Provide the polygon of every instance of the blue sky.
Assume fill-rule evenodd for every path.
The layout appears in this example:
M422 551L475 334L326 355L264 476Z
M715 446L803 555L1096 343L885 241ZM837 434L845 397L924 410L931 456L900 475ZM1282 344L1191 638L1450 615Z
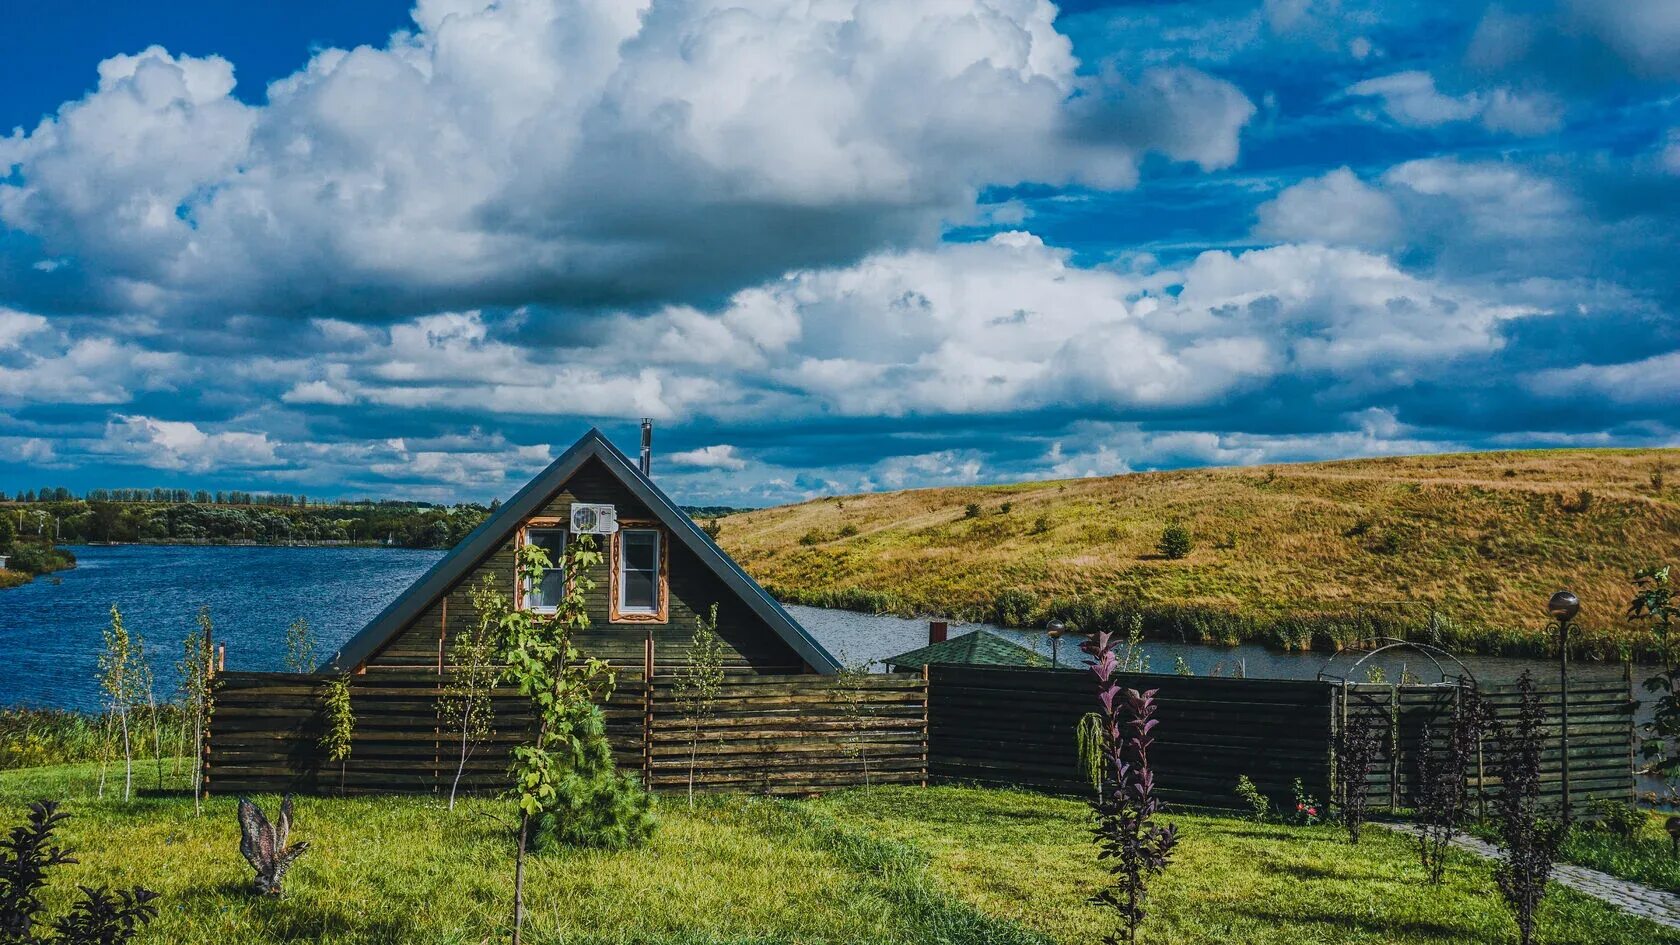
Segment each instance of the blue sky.
M0 41L0 411L0 489L156 485L477 500L506 495L592 423L630 445L639 416L657 419L656 470L669 490L688 501L763 505L832 492L1111 473L1156 468L1511 447L1677 444L1680 282L1674 278L1680 197L1680 6L1665 1L1385 5L1350 2L1042 3L1029 0L563 3L429 0L404 4L60 4L13 11Z

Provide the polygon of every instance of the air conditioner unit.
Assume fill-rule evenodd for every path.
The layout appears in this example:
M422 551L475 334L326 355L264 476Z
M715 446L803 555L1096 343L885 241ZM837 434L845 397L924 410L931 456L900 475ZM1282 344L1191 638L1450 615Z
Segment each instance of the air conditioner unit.
M607 504L596 504L574 503L570 510L570 531L574 534L593 534L608 535L616 533L619 529L614 505Z

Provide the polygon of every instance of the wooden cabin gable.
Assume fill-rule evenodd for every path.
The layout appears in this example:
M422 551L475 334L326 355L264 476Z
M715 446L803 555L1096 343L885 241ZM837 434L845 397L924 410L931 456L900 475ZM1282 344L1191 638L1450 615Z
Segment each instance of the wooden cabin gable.
M520 538L531 523L567 522L573 502L613 504L621 525L658 527L662 532L664 606L661 620L644 615L620 615L616 621L612 602L618 536L598 536L604 561L588 573L596 586L586 595L591 627L576 638L582 651L622 666L642 667L648 639L652 640L657 673L673 672L684 665L697 621L717 604L719 634L725 646L726 669L735 673L795 673L808 671L804 659L659 520L658 516L599 460L591 458L578 468L536 511L501 536L493 549L364 662L367 671L447 668L449 638L478 619L469 592L488 574L501 592L520 599L515 563Z

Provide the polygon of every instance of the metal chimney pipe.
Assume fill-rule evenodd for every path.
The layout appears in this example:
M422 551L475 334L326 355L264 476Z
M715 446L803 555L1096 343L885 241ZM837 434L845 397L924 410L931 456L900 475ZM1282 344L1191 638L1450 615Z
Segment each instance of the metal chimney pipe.
M641 425L640 471L645 476L651 476L652 418L642 418Z

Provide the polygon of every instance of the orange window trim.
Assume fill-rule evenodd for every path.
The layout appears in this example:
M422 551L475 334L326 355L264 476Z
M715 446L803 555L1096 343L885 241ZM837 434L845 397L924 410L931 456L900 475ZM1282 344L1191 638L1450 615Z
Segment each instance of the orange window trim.
M620 532L611 535L609 578L609 623L669 623L669 531L656 521L620 520ZM659 534L659 556L657 590L657 610L653 612L624 612L620 610L621 537L623 530L653 530Z
M527 530L534 528L558 528L569 531L566 539L570 540L569 519L559 516L537 516L523 522L517 530L515 536L513 566L513 593L515 609L520 610L526 609L526 590L521 572L520 560L526 541ZM569 591L571 584L569 575L566 583Z

